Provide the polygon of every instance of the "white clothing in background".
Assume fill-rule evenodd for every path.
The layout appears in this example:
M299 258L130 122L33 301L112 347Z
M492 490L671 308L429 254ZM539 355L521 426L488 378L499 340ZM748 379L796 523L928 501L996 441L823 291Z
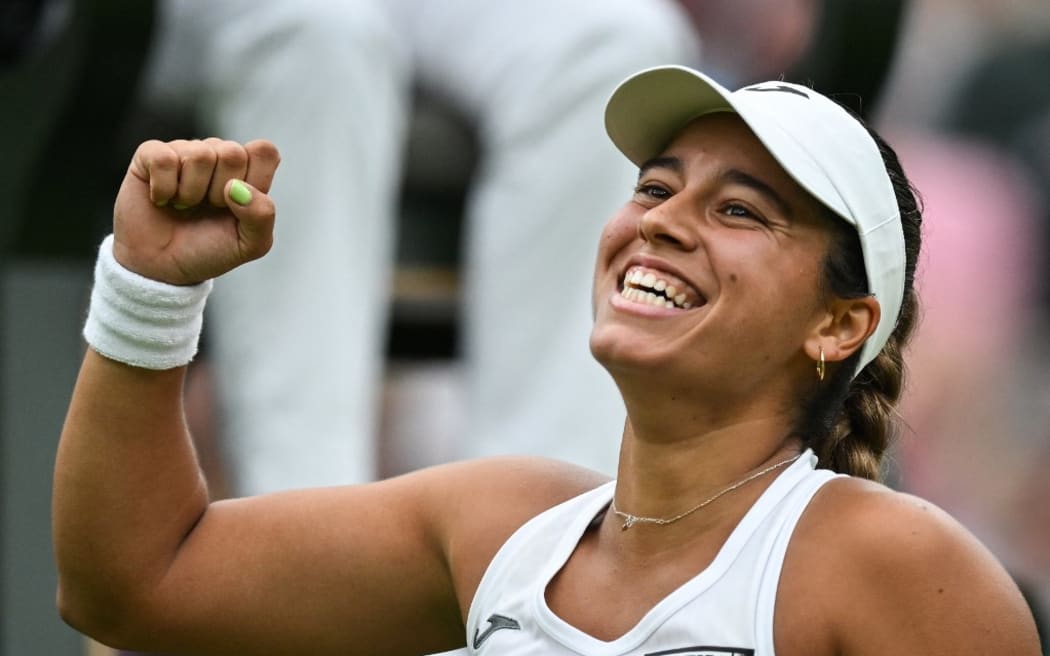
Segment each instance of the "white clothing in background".
M641 68L666 63L695 63L696 46L689 21L670 0L436 0L214 0L210 2L166 1L147 95L154 101L197 111L204 131L235 140L270 139L281 149L282 161L272 193L279 211L272 253L217 280L207 323L237 493L252 494L293 487L360 482L374 478L377 406L393 257L396 202L406 121L414 85L445 97L475 122L482 151L465 218L464 350L467 368L468 429L457 454L465 457L501 453L543 453L613 474L625 411L612 382L589 355L591 272L601 225L630 195L636 172L603 134L603 105L618 82Z

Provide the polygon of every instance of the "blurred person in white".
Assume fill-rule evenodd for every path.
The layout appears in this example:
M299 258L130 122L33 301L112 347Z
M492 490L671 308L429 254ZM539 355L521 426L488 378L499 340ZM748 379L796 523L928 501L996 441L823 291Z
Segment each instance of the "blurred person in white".
M500 453L542 453L606 472L614 471L617 452L604 436L621 430L625 412L614 387L588 353L590 262L577 254L592 249L602 221L620 202L636 174L601 134L601 113L611 89L631 72L650 65L691 62L698 56L692 26L677 4L664 0L542 0L514 3L483 0L219 1L169 0L162 5L159 37L147 96L154 102L194 110L203 130L232 139L266 138L278 144L283 154L281 181L273 192L285 216L272 256L221 280L210 307L209 331L235 494L252 494L295 487L365 481L375 478L377 404L392 264L397 189L412 89L417 85L453 104L475 123L482 152L466 208L465 282L462 324L467 365L468 434L460 441L463 457Z

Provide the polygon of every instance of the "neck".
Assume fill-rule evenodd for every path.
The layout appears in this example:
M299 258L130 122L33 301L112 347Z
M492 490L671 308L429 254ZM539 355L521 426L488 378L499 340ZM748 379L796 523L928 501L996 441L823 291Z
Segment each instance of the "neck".
M766 376L761 385L714 376L724 384L701 387L695 375L684 384L681 377L669 374L656 381L648 370L637 376L631 371L614 371L614 377L624 399L628 417L621 446L615 501L618 510L632 515L663 518L674 517L755 472L802 452L801 440L791 433L797 419L789 377ZM711 528L725 529L736 521L784 468L778 468L728 493L673 525L640 526L622 535L642 548L647 539L675 541L675 533L687 540ZM609 530L620 531L623 521L610 512L606 517Z
M711 504L723 496L736 490L753 481L782 467L789 465L800 458L802 454L796 454L755 471L718 491L690 508L675 515L667 517L660 517L638 516L620 510L616 507L615 498L610 505L610 510L623 521L622 530L626 531L637 524L646 524L660 526L665 526L676 523Z
M640 423L629 417L622 444L615 500L617 509L631 515L658 518L670 518L690 510L702 502L755 473L799 454L802 449L801 441L789 433L790 422L784 416L774 416L747 419L704 429L696 426L693 432L688 433L663 421ZM680 526L661 525L635 526L636 533L665 538L678 532L694 534L741 515L787 465L770 471L721 496L706 506L675 523ZM607 519L622 530L623 516L614 516Z

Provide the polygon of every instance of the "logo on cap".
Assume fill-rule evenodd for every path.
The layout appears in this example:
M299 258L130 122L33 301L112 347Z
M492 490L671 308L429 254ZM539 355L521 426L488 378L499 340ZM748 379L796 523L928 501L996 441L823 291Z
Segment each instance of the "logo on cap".
M755 85L747 87L743 90L762 92L782 92L794 94L804 98L809 99L809 95L797 88L785 84L763 83L764 84Z

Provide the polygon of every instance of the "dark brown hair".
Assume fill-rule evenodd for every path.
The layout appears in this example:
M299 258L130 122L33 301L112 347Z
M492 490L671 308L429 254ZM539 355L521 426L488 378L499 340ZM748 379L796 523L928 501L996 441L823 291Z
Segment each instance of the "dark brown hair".
M837 366L829 368L829 377L818 383L805 401L798 431L807 446L812 448L819 459L818 466L851 475L877 480L881 478L882 458L897 432L896 407L902 392L905 372L903 351L912 333L918 315L918 299L914 287L914 275L921 244L922 209L916 192L907 178L893 149L873 131L868 129L882 155L900 209L905 245L905 273L903 302L893 331L881 352L854 377L860 354L860 349ZM823 279L824 292L843 298L858 298L868 295L868 283L859 239L854 228L828 211L833 235L824 264ZM883 322L894 318L882 316Z

